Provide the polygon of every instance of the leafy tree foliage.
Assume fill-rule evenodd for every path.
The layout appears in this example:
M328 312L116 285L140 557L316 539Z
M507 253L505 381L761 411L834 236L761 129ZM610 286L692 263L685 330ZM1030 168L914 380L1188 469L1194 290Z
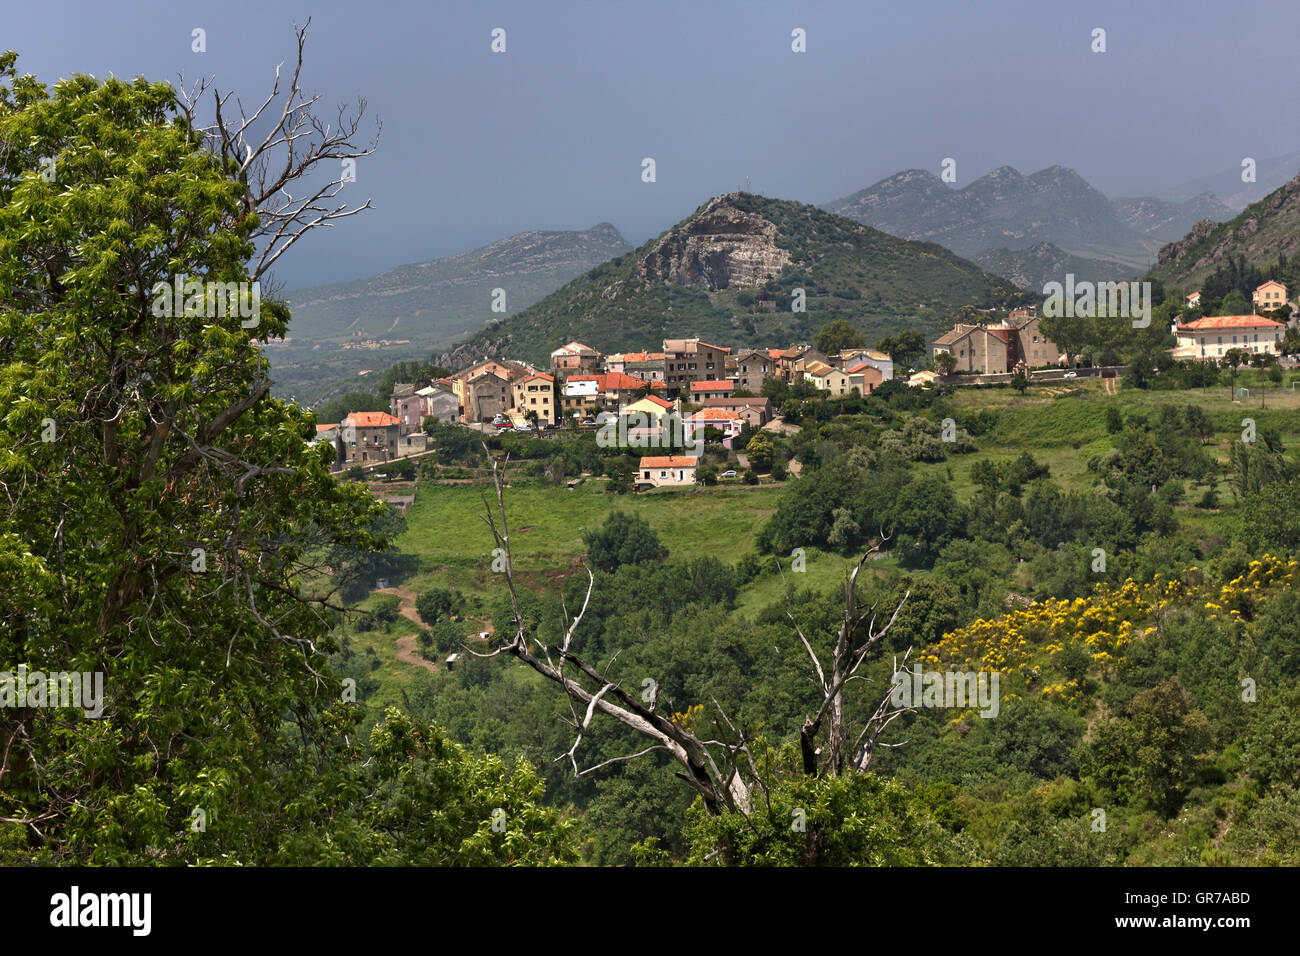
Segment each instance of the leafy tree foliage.
M584 535L589 561L593 567L611 573L624 565L663 560L669 555L657 536L644 519L621 511L614 511L609 516L601 527Z

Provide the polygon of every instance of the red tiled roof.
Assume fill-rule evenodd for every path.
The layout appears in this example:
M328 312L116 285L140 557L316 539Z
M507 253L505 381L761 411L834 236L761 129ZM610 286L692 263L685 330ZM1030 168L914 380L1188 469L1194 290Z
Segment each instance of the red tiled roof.
M634 390L645 386L645 382L633 376L617 372L609 372L599 376L599 387L601 391L611 391Z
M690 389L692 392L703 391L714 391L731 390L735 388L735 383L728 380L706 380L704 381L695 381L690 383Z
M544 373L536 373L522 380L526 382L536 379L543 379L549 382L555 381L551 375Z
M697 349L700 347L710 348L715 350L729 353L731 351L730 347L721 347L709 344L701 340L697 340Z
M356 427L381 427L401 424L401 420L385 412L356 412L344 418L344 424L349 423Z
M717 407L706 407L695 413L694 418L701 420L720 420L724 421L740 419L739 414L729 409Z
M1251 327L1267 327L1271 326L1282 327L1284 323L1256 315L1235 315L1227 316L1204 317L1187 324L1179 326L1179 330L1200 330Z
M673 408L673 403L657 396L653 395L647 395L641 400L646 400L664 408Z
M338 424L337 423L333 424L317 424L316 427L317 432L320 432L324 431L338 428Z
M695 467L698 459L688 456L669 456L662 456L642 457L640 461L640 468L644 469L653 468L674 468Z

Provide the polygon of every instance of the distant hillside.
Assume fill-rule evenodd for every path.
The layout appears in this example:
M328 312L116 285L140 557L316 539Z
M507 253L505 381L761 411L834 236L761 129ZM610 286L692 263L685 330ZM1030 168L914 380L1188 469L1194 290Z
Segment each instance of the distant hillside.
M1197 224L1184 238L1161 249L1152 276L1171 286L1194 290L1204 278L1217 269L1229 255L1244 258L1247 264L1262 268L1274 264L1281 254L1293 259L1300 251L1300 174L1248 208L1229 221L1218 224L1206 221Z
M999 249L1022 250L1049 243L1070 254L1103 260L1095 269L1108 270L1111 263L1122 263L1136 273L1149 266L1160 243L1177 237L1199 218L1231 215L1231 210L1211 196L1198 196L1185 203L1140 198L1111 201L1072 170L1056 165L1026 176L1006 165L959 189L947 186L934 173L915 169L901 172L850 196L826 204L823 208L901 237L936 242L970 259Z
M972 261L989 272L1007 279L1018 288L1040 293L1047 282L1061 281L1066 274L1073 274L1076 280L1096 282L1129 278L1137 274L1132 267L1119 263L1072 255L1049 243L1041 243L1027 249L1011 250L1006 248L988 251L972 257Z
M397 360L427 356L476 331L501 314L491 312L492 289L506 289L506 308L513 313L535 302L596 265L631 249L613 225L603 223L583 231L536 231L519 234L453 257L396 267L373 278L315 287L285 294L293 310L289 344L269 346L266 351L274 370L278 394L293 395L301 401L317 401L327 386L341 387L364 369L383 370ZM369 341L378 344L376 348L343 348Z
M539 363L548 361L550 350L574 338L605 351L655 348L664 337L696 335L723 344L753 344L807 338L828 321L843 317L870 336L886 334L904 325L924 325L931 335L940 331L946 314L962 305L989 306L1021 297L1013 286L937 245L905 241L804 204L741 193L718 196L659 237L588 272L533 306L488 327L439 359L454 368L485 355L509 355ZM805 289L807 313L791 313L792 292Z
M1146 197L1117 199L1113 201L1114 210L1124 224L1144 236L1168 242L1182 237L1199 221L1206 219L1222 222L1233 217L1237 210L1220 201L1213 193L1205 192L1182 202L1174 202Z
M1242 182L1242 168L1239 164L1210 175L1197 178L1170 188L1161 195L1176 202L1181 202L1204 192L1213 192L1232 212L1227 217L1208 214L1205 218L1223 221L1282 186L1300 171L1300 153L1290 153L1285 155L1256 160L1255 183Z

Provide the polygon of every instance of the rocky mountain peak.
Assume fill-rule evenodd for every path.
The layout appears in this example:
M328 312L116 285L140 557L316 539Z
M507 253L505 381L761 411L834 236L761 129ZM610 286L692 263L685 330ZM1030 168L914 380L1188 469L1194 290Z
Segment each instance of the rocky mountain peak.
M658 279L679 285L693 286L708 291L716 291L734 285L757 286L791 262L789 253L775 244L777 226L760 215L739 208L737 202L745 194L731 193L715 197L691 217L662 236L640 263L639 274L645 280Z

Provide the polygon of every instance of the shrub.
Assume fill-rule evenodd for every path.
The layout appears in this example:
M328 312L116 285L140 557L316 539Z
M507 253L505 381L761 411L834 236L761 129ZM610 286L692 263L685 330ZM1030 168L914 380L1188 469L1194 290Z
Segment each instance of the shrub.
M400 599L393 595L382 595L375 599L373 613L378 622L385 625L391 624L398 619L400 610Z
M418 596L416 603L416 609L421 619L428 625L434 625L444 618L450 615L453 603L453 596L450 590L443 588L431 588Z

